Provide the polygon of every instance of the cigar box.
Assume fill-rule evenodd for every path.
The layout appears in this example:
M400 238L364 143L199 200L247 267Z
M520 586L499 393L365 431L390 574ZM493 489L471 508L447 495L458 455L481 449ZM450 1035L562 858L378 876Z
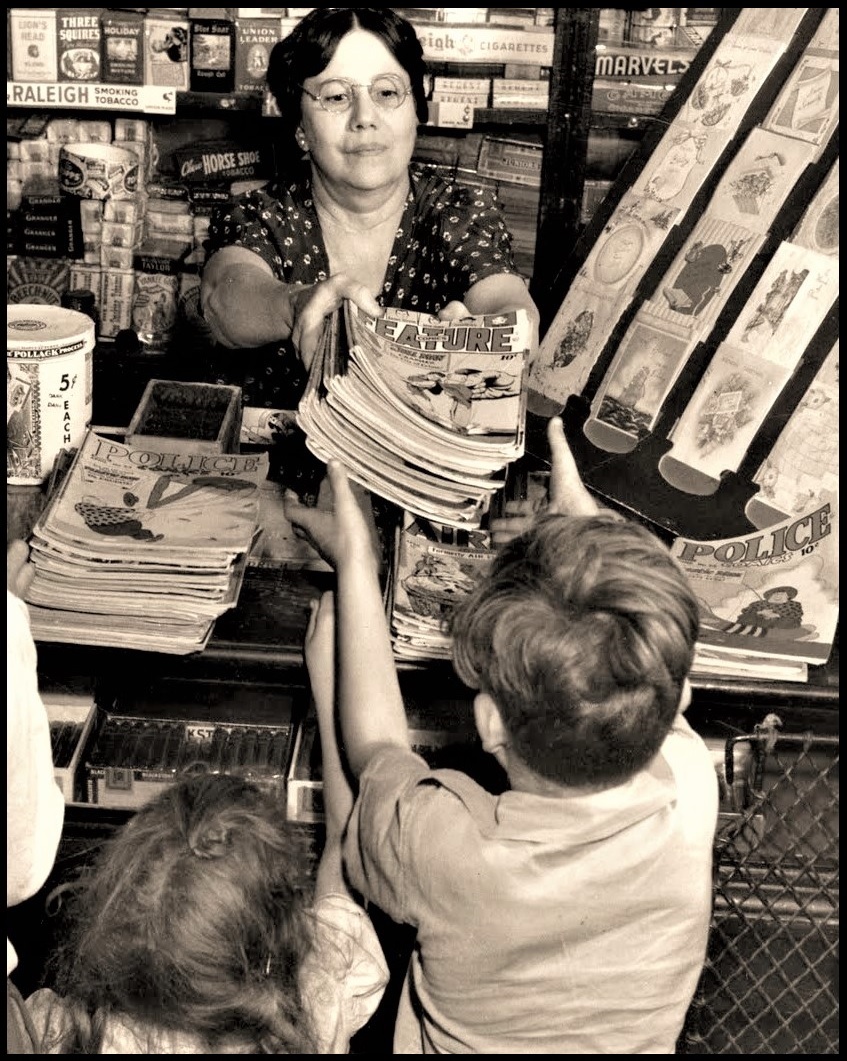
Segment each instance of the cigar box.
M86 677L72 677L57 683L42 677L40 681L40 692L48 718L55 779L62 792L66 803L85 802L84 787L79 769L82 756L95 722L96 710L93 679Z
M156 437L158 450L165 449L169 452L214 454L219 453L237 453L241 426L241 388L237 386L152 379L148 383L128 427L127 440L130 445L138 445L146 437Z
M102 711L96 735L86 750L83 771L87 801L108 808L138 809L186 774L211 773L241 777L284 794L291 750L294 694L277 686L245 685L240 683L187 681L163 679L151 686L117 696Z

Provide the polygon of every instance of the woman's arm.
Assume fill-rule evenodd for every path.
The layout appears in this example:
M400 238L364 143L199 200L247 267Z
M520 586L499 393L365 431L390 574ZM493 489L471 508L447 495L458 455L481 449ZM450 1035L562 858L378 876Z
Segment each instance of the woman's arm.
M291 299L291 287L276 278L270 266L257 254L242 247L230 246L217 251L204 267L201 285L201 302L204 316L211 328L216 340L222 345L231 348L254 347L291 337L293 310Z
M539 331L540 315L523 278L513 273L500 273L487 276L470 287L461 302L457 301L450 302L437 314L441 320L450 320L469 315L495 314L520 309L526 310L532 327L532 335L530 349L532 357L536 353L539 343Z
M215 252L204 268L201 285L201 301L203 313L217 342L228 348L258 347L268 343L290 339L305 365L309 367L318 345L326 317L340 307L344 298L349 298L367 312L377 316L380 312L378 304L364 285L341 273L313 285L287 284L276 278L269 264L254 252L238 246L227 246Z

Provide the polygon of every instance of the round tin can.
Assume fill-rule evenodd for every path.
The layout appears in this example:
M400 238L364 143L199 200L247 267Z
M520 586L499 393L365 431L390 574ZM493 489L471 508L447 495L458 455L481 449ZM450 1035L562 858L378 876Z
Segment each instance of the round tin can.
M50 472L56 456L63 448L79 446L91 422L92 404L93 352L95 341L94 322L86 315L75 310L40 304L16 303L7 306L7 484L20 485L41 484Z

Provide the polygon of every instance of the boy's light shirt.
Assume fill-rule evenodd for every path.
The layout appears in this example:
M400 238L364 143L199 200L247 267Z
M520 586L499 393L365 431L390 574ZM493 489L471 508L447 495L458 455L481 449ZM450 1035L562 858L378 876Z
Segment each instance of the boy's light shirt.
M717 811L717 779L707 748L680 715L654 764L623 785L601 793L554 798L510 791L493 797L460 772L429 770L421 759L402 749L386 749L375 756L363 774L345 846L345 862L353 885L395 920L418 926L417 941L397 1019L394 1052L672 1053L704 961L711 910L711 858Z

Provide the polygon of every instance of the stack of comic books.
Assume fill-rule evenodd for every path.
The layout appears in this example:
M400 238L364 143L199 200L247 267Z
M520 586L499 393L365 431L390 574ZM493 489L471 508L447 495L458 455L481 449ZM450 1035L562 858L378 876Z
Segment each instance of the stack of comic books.
M828 501L765 528L729 539L702 541L677 536L671 551L685 571L700 605L700 630L695 673L740 677L761 677L804 681L808 665L826 664L833 647L839 615L837 505Z
M268 456L167 451L151 436L132 444L107 437L89 430L71 466L36 523L30 542L34 577L26 595L35 639L123 647L181 654L201 649L207 642L216 618L237 603L249 552L257 536L260 486L267 476Z
M405 510L397 529L393 560L387 595L389 619L395 658L408 660L449 659L451 642L446 630L446 621L457 604L486 572L493 555L490 536L485 530L458 530L437 525Z
M296 418L311 451L324 461L334 457L343 460L354 480L395 504L442 525L457 528L477 528L494 494L504 485L504 469L524 453L526 406L525 378L532 340L531 322L524 310L443 322L434 316L389 308L375 319L348 301L326 326Z

